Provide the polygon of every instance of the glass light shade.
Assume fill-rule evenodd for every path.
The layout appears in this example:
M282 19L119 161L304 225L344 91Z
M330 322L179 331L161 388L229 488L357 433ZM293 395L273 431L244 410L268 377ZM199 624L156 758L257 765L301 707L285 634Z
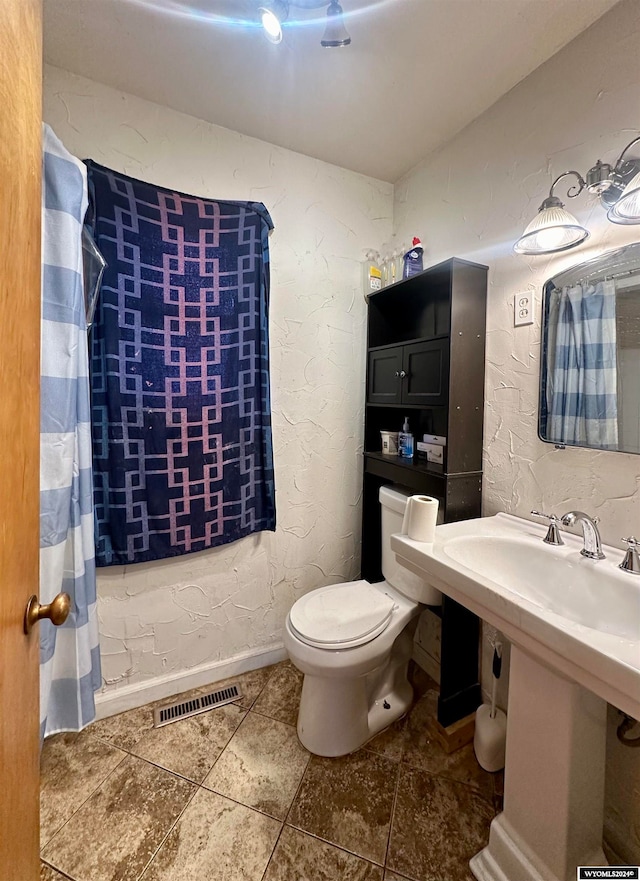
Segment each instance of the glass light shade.
M619 224L640 224L640 171L628 183L619 199L608 211L608 219L612 222Z
M269 41L275 44L279 44L282 40L282 26L280 20L274 11L267 7L260 7L258 11L265 34Z
M559 204L548 207L543 206L532 222L528 225L523 234L514 246L514 251L519 254L532 255L551 253L567 250L580 244L588 238L589 232L556 200Z
M330 4L327 10L327 25L322 39L321 40L321 45L326 48L333 48L344 47L350 45L351 39L344 25L342 8L336 0L331 0Z

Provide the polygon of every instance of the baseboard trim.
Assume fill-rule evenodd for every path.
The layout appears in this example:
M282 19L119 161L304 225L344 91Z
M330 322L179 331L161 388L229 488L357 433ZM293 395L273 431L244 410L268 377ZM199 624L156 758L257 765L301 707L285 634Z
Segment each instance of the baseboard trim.
M96 710L96 719L101 719L142 706L150 702L171 697L194 688L202 687L239 674L274 664L286 659L287 655L282 642L273 645L237 655L231 658L202 665L194 668L173 673L98 693L95 698Z

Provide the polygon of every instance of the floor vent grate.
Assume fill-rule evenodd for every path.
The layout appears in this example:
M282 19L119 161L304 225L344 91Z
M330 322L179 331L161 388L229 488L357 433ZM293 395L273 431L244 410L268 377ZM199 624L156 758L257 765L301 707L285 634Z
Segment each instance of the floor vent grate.
M242 697L242 693L236 683L224 688L204 694L189 700L176 702L159 708L154 709L154 727L158 728L168 724L230 703Z

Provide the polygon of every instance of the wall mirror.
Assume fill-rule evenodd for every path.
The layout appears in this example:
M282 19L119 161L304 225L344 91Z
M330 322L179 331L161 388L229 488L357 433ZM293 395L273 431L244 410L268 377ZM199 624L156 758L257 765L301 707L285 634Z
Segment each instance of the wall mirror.
M544 287L539 421L539 434L542 440L555 444L640 453L640 243L633 243L566 270L547 281Z

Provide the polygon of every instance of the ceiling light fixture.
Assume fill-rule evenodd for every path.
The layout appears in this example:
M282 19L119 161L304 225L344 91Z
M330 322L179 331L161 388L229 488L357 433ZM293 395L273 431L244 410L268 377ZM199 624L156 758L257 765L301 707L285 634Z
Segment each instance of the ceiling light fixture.
M599 160L587 173L586 180L575 170L564 172L553 181L548 197L544 200L537 215L514 245L517 254L536 255L559 252L578 246L589 237L589 232L565 209L563 204L553 191L557 184L566 176L574 176L578 183L567 190L567 198L575 198L585 189L599 197L601 205L607 210L607 217L611 222L621 224L640 224L640 159L625 158L626 151L640 142L639 136L626 146L613 167Z
M290 6L306 9L316 9L326 5L327 0L271 0L258 7L258 17L267 38L270 42L277 44L281 42L283 37L283 24L288 18ZM338 48L350 45L351 39L345 27L343 10L338 0L330 0L327 10L327 21L325 31L320 44L326 48Z

